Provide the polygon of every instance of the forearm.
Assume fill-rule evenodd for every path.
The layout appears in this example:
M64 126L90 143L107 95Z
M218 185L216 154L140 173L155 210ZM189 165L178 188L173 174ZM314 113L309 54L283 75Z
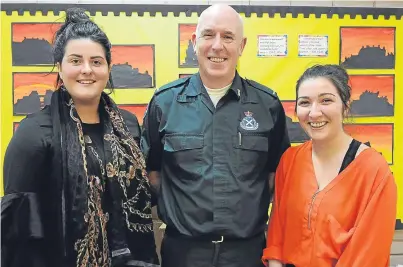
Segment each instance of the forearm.
M391 174L382 181L372 196L370 201L366 204L366 208L347 246L341 255L336 265L338 267L350 267L373 266L385 267L389 265L389 261L390 251L395 229L395 224L397 201L397 187Z
M268 263L267 267L283 267L283 265L280 261L274 260L269 260Z

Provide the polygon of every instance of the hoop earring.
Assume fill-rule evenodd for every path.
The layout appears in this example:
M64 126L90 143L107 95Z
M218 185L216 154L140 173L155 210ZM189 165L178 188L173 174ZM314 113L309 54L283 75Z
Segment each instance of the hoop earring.
M66 92L67 90L63 82L63 80L60 84L60 87L59 87L62 91Z

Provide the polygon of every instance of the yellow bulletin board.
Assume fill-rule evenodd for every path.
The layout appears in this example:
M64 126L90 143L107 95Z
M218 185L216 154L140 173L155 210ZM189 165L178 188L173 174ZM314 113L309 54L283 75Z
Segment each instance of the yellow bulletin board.
M389 164L398 185L398 199L397 228L403 228L403 60L403 30L402 9L298 7L269 7L235 6L244 19L245 34L248 39L246 48L237 66L241 76L255 80L275 90L282 101L286 111L290 136L294 145L305 141L307 137L300 127L294 115L295 85L298 78L306 68L318 63L344 64L351 76L352 94L352 117L346 121L346 131L361 141L368 142L383 155ZM173 80L197 72L197 61L190 43L190 37L195 28L199 14L207 6L137 5L81 5L105 31L112 43L112 73L116 90L112 96L121 107L136 114L141 124L146 106L157 88ZM55 75L49 55L52 36L63 20L67 5L57 4L3 4L1 14L1 140L1 165L8 143L19 123L27 114L37 111L49 102L55 83ZM4 192L1 186L0 195ZM0 179L2 185L2 172Z

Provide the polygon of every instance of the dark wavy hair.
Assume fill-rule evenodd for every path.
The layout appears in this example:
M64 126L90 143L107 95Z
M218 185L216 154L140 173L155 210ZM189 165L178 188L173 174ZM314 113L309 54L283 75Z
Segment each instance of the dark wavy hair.
M107 63L110 68L111 64L111 43L106 35L97 24L90 20L89 16L86 14L84 9L78 8L69 8L66 12L65 22L55 34L53 42L53 49L54 67L58 62L60 66L65 53L65 47L70 40L81 39L89 39L100 44L104 50ZM107 87L113 91L113 83L111 74L110 73ZM63 83L58 73L56 84L57 88Z
M296 84L296 101L298 98L298 94L300 85L306 80L310 79L323 77L329 80L335 86L342 101L343 105L343 111L349 113L349 104L351 96L351 87L349 84L349 76L347 72L344 68L339 65L333 64L327 64L325 65L315 65L307 69L298 80ZM297 106L296 104L295 111L296 111Z

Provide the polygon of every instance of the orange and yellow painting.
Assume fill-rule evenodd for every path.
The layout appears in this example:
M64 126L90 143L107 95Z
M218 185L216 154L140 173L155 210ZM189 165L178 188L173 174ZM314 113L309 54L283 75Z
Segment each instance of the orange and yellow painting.
M149 45L141 45L137 46L113 46L111 50L112 56L112 65L121 64L130 64L133 68L137 68L141 74L147 72L151 74L154 72L154 53L153 46Z
M182 67L197 67L198 65L197 59L193 47L191 40L192 35L196 30L196 24L179 24L179 66Z
M352 114L355 116L394 116L394 75L350 75L350 82L352 90L351 101L352 99L351 108Z
M393 105L394 103L394 75L350 75L350 80L352 91L351 100L359 100L360 96L366 91L374 93L379 93L379 97L383 97L387 99L387 102Z
M52 65L53 61L52 42L55 34L62 24L59 23L12 23L12 61L14 66L37 65Z
M111 51L112 55L112 77L115 88L150 88L155 86L155 70L154 45L117 45L112 47Z
M143 123L143 119L147 108L147 104L141 104L125 105L121 104L123 105L119 105L118 104L119 108L126 110L130 112L136 116L140 125L144 124Z
M41 109L45 104L50 104L50 100L52 93L55 89L57 73L13 73L13 106L15 115L23 115L32 113L37 111Z
M12 26L12 38L13 42L21 42L25 39L43 39L47 41L47 42L51 44L53 40L55 34L62 24L60 23L13 23Z
M389 27L342 27L340 30L340 40L341 44L340 55L340 61L346 68L357 69L393 69L395 62L395 28Z
M364 143L369 142L371 147L375 149L383 155L389 164L393 164L393 124L346 124L344 127L345 131L349 134L354 138Z
M299 123L296 115L295 108L295 101L291 100L284 100L286 101L281 101L281 102L283 106L286 117L286 123L288 134L290 141L293 145L302 143L305 141L309 140L309 137L303 129Z
M281 101L282 104L286 115L287 117L291 118L293 122L297 122L298 120L295 111L295 101Z

